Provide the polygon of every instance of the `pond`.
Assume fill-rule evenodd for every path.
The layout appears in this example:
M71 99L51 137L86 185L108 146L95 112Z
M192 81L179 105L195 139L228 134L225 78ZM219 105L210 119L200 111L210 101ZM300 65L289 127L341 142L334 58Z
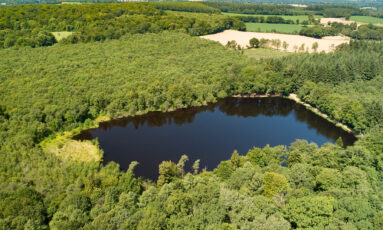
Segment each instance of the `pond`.
M248 150L254 147L263 147L268 144L272 146L281 145L288 145L298 139L305 139L320 145L329 142L334 143L340 136L345 146L352 145L357 138L307 109L303 106L285 98L273 97L271 98L227 98L206 106L196 107L169 112L153 112L143 115L112 120L100 124L99 128L84 131L74 138L84 140L97 138L104 153L104 163L114 161L120 164L122 169L127 169L131 161L136 161L140 163L135 169L135 175L156 180L158 176L158 166L162 161L169 160L177 162L184 153L190 158L186 167L187 171L195 160L200 159L200 168L214 169L223 160L228 160L235 149L241 154L246 154Z

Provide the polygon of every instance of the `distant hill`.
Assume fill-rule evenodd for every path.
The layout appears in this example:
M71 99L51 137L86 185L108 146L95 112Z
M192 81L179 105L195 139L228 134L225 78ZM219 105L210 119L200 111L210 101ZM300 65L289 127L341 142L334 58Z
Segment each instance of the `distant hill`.
M213 0L216 2L222 2L255 3L263 3L286 4L307 5L318 4L327 4L346 5L350 5L358 7L370 7L383 8L383 0ZM70 2L77 3L96 3L117 2L121 2L138 1L136 0L68 0L64 1L52 0L0 0L0 3L6 3L7 5L22 4L51 4L72 3ZM144 1L155 2L160 0L141 0ZM196 1L194 0L188 0L191 1Z
M286 4L294 4L302 5L323 4L344 5L349 5L357 7L370 7L383 8L383 0L234 0L230 1L226 1L226 2L232 2L253 3L265 3ZM219 1L224 1L226 0L216 0Z

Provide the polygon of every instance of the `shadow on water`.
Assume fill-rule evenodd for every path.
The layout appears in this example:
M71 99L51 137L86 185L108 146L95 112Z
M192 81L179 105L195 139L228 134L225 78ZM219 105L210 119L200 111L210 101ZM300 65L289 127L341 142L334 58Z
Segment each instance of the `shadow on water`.
M117 119L101 123L99 128L82 131L75 139L81 140L98 138L101 147L104 151L104 163L114 161L120 164L122 169L127 169L131 161L137 161L141 163L135 170L136 175L156 180L158 173L158 165L161 161L170 160L177 162L182 154L188 155L190 159L187 168L197 159L201 159L201 168L214 169L220 161L229 159L234 149L238 150L241 154L245 154L252 146L262 147L268 144L272 146L279 145L288 145L297 139L306 139L319 145L329 142L333 142L341 137L345 146L351 145L356 141L355 137L307 109L303 106L287 99L281 98L228 98L219 100L217 103L169 112L150 112L144 115Z

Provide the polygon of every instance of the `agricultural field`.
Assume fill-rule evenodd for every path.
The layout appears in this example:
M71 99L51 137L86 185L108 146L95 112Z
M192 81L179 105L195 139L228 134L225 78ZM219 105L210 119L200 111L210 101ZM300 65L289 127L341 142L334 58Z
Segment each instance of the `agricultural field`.
M324 25L328 25L328 22L336 22L346 24L351 24L355 22L359 25L357 26L364 24L368 24L370 23L376 25L383 25L383 18L380 18L368 16L353 16L348 20L347 20L344 18L321 18L321 24Z
M255 49L248 49L244 50L244 55L248 56L249 57L257 59L268 58L277 58L286 56L290 54L291 53L279 51L273 49L263 48L257 48Z
M383 24L383 18L380 18L368 16L353 16L349 18L351 19L349 20L351 20L361 23L366 23L379 24Z
M308 20L308 15L270 15L248 14L229 13L223 13L224 15L231 16L252 16L259 17L263 16L264 17L273 16L277 16L281 17L286 20L291 20L295 21L297 20L301 21ZM314 18L320 18L323 16L315 15L314 14Z
M288 34L295 34L299 32L303 27L303 26L292 24L280 24L262 23L246 23L246 29L247 31L256 32L272 32Z
M209 35L202 36L200 37L218 42L225 46L229 41L236 41L236 43L242 47L248 47L250 39L255 38L260 39L266 39L270 41L269 47L275 48L289 52L310 52L308 53L317 52L331 52L335 50L335 47L341 44L349 42L349 38L340 36L334 36L324 37L320 39L298 35L285 34L271 33L266 33L246 32L230 30L225 31L220 33ZM278 48L271 45L272 40L280 40L280 45ZM315 43L319 44L315 52L312 48ZM288 44L288 46L285 50L282 45L284 42Z
M344 18L321 18L320 23L325 26L328 26L330 22L331 23L335 23L333 22L339 23L346 24L344 25L349 25L355 22L356 21L351 20L347 20ZM359 22L358 24L360 24Z

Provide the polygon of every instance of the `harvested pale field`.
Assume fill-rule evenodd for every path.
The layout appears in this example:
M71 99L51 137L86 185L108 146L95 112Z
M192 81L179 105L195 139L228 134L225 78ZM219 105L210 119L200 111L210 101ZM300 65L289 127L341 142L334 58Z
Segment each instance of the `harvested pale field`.
M293 6L293 7L297 7L306 8L307 6L308 5L300 4L287 4Z
M325 26L328 26L328 22L336 22L346 24L348 25L356 22L358 26L371 23L372 24L373 24L376 26L383 26L383 18L379 18L368 16L352 16L350 20L346 20L345 18L321 18L321 19L320 23Z
M334 47L344 43L348 43L350 39L347 37L339 36L325 37L321 39L317 39L298 35L294 35L271 33L243 32L241 31L227 30L220 33L210 35L200 36L203 38L219 42L223 45L226 45L228 41L235 40L241 47L245 47L249 44L249 40L252 38L262 39L262 38L271 40L274 39L279 39L281 42L280 50L284 50L282 47L282 43L285 41L288 45L287 52L296 52L304 43L304 51L307 51L307 47L309 52L315 52L312 50L312 46L316 41L318 44L318 52L324 51L325 52L330 52L334 50Z
M328 26L328 23L331 22L335 22L344 24L348 25L357 22L352 20L347 20L344 18L321 18L320 21L321 24L325 26ZM363 23L357 23L358 26L362 24Z

